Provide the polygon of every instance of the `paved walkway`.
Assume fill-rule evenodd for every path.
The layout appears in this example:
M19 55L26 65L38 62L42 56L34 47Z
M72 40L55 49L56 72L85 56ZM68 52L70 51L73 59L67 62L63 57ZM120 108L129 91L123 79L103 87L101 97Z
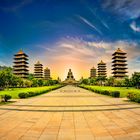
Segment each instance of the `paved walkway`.
M40 96L32 98L20 100L17 102L12 104L0 106L0 140L126 140L140 140L140 105L128 102L123 99L117 99L101 95L95 94L92 92L76 87L71 86L67 86L62 88Z

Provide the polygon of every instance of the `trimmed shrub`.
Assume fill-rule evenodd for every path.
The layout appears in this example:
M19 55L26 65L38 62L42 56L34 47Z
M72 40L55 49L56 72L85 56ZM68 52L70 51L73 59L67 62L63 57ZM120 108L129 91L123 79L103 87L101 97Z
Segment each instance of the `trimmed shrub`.
M100 91L99 90L95 90L96 93L100 93Z
M113 91L112 93L111 91L111 96L114 97L119 98L120 96L120 92L118 91Z
M102 92L104 93L102 94L106 95L110 95L110 92L106 90Z
M120 91L112 91L100 89L93 88L92 86L86 86L88 85L84 86L86 85L80 85L79 87L90 90L96 93L110 96L118 98L120 97Z
M140 103L140 94L138 93L129 92L127 96L127 98L128 98L132 101Z
M94 92L97 93L98 93L98 90L95 89Z
M21 99L29 97L28 93L19 93L18 95L20 99L21 97Z
M104 94L104 91L102 90L99 91L100 94Z
M60 87L59 85L55 87L51 87L45 90L36 91L32 91L20 93L18 94L19 98L26 98L35 96L46 93L55 89L57 89L61 87L61 85Z
M138 94L136 99L135 102L140 103L140 94Z
M1 96L3 102L6 102L11 99L11 96L7 94Z
M35 92L28 92L28 97L30 97L35 96Z
M134 101L134 93L133 92L129 92L127 95L127 99L128 98L132 101Z
M95 90L91 88L91 91L95 92Z

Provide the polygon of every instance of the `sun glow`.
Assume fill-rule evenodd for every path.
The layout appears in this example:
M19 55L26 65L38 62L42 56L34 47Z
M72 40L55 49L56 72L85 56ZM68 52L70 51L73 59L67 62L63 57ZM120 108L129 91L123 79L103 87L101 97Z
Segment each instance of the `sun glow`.
M75 63L77 62L73 63L75 62L71 63L73 62L66 63L62 62L62 63L51 64L52 78L53 78L57 79L55 78L59 77L62 79L60 80L65 80L66 76L67 78L68 70L71 69L73 73L75 79L78 80L83 76L84 77L89 77L89 74L88 67L87 65L87 70L85 70L85 64Z

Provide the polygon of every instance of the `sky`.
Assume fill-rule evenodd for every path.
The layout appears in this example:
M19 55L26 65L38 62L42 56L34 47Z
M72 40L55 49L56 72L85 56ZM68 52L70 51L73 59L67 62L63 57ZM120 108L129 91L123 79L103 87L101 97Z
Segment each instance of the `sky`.
M112 53L119 47L127 53L129 75L136 71L140 71L140 7L140 0L0 0L0 65L13 66L13 55L21 49L27 54L29 54L30 72L33 72L34 63L35 63L39 60L45 67L49 67L53 78L59 77L63 80L66 76L69 68L71 68L75 77L77 80L81 77L89 77L90 68L94 66L97 67L97 63L101 60L107 63L107 70L108 76L111 76L111 63Z

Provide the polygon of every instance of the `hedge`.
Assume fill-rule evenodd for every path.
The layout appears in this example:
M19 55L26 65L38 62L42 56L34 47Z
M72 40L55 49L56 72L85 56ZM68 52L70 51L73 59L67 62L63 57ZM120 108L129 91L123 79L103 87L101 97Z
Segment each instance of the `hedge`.
M22 92L18 94L18 97L22 99L25 98L36 96L42 94L46 93L52 90L57 89L63 86L56 86L58 87L48 89L41 91L34 91L30 92L32 91L28 92Z
M83 85L78 86L80 87L88 90L90 90L96 93L110 96L117 98L121 97L120 96L120 91L111 91L99 89L93 89L92 87L88 87Z
M7 94L3 94L5 95L1 95L2 102L6 102L11 99L11 96Z

